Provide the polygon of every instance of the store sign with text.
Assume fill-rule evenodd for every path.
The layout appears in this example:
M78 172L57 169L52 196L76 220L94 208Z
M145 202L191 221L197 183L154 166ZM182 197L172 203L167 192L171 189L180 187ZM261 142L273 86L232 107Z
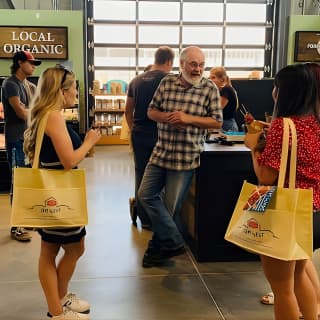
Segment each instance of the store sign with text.
M294 60L298 62L320 62L320 31L296 31L295 36L295 45Z
M68 27L34 27L12 26L0 26L0 58L9 58L11 59L14 53L21 50L30 51L37 59L47 59L68 60Z

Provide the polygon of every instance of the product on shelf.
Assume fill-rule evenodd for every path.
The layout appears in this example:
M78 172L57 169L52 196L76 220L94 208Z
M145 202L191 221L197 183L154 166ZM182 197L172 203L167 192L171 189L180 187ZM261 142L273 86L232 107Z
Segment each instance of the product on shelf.
M114 109L124 109L125 107L125 99L115 99L114 102Z
M128 85L125 81L121 80L111 80L104 84L103 87L103 93L105 94L118 95L122 95L126 94L128 86Z
M111 88L111 94L113 95L117 95L121 94L122 90L121 92L121 84L119 83L114 82L110 84Z
M118 125L122 125L123 118L124 118L123 114L119 114L118 116L117 114L117 121L116 121Z
M100 87L100 81L98 80L94 80L93 83L92 94L95 95L100 95L102 93Z
M96 99L95 108L97 109L101 109L102 107L102 99Z
M108 115L110 116L110 122L109 123L114 125L115 123L116 125L116 116L117 115L113 114Z
M110 109L109 110L113 108L113 103L112 99L101 99L102 103L102 104L101 108L105 110L106 110Z

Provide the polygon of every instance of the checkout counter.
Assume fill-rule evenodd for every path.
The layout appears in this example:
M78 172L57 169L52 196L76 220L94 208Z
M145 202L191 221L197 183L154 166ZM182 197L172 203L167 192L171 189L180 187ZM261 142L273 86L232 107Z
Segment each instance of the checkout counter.
M244 180L253 183L257 182L253 169L250 150L241 143L238 143L231 146L226 146L215 143L206 143L204 149L200 157L200 166L196 171L192 184L182 209L181 215L180 228L196 260L200 262L219 261L234 261L257 260L258 256L247 252L232 244L224 240L224 235L239 195Z
M224 240L224 235L239 195L244 180L253 183L257 182L253 168L250 151L241 143L236 143L231 146L227 146L214 143L206 143L200 158L200 166L196 171L193 182L181 213L181 220L178 225L197 261L201 262L212 261L233 261L256 260L260 258L256 255L252 254ZM273 79L252 80L244 79L232 80L233 87L237 90L240 105L244 105L253 115L255 119L265 121L265 112L272 114L274 103L272 97L272 91L274 83ZM236 118L240 129L244 121L242 113L238 110Z

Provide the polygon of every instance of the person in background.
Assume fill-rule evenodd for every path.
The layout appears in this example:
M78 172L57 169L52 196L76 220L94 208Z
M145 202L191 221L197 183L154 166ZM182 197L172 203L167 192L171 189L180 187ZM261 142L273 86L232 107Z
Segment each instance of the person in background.
M223 131L232 131L236 132L240 130L239 129L237 123L235 119L235 115L238 107L238 99L236 90L232 86L231 82L226 72L225 68L221 67L215 67L210 70L210 74L209 78L216 84L220 92L221 100L221 105L223 109L223 122L222 127Z
M125 115L131 134L131 139L133 151L135 168L135 198L130 198L130 212L132 221L136 225L137 215L141 222L141 228L150 229L151 225L150 219L137 199L137 194L145 169L158 136L156 122L148 118L147 113L148 107L155 91L163 77L172 70L174 56L174 52L170 47L162 46L155 51L154 58L154 64L149 65L148 70L134 78L130 83L127 95Z
M60 65L48 69L41 74L35 96L30 109L30 121L29 126L25 133L24 150L28 161L32 164L35 150L35 141L39 123L44 116L48 116L40 154L40 163L42 168L59 169L72 169L76 167L100 138L101 136L98 130L89 130L82 144L80 137L71 127L67 126L60 110L74 105L77 93L75 76L72 72ZM37 230L41 237L41 248L39 260L39 278L48 304L48 315L53 320L89 320L88 314L90 307L88 302L81 300L74 294L68 291L69 283L75 269L78 260L84 252L84 238L87 230L83 226L78 228L42 229ZM56 262L60 249L64 251L59 260Z
M200 154L202 150L207 129L214 128L220 128L222 123L222 112L220 102L220 96L216 86L209 80L203 77L203 73L205 65L205 56L201 49L195 46L191 46L181 50L180 61L181 74L169 74L160 83L149 106L148 117L158 123L158 139L147 165L138 193L138 198L151 220L153 235L145 252L142 263L143 267L152 267L161 264L170 258L185 253L184 242L174 219L179 222L178 214L190 185L195 169L199 166Z
M11 175L13 167L25 167L25 156L23 152L23 134L26 128L26 123L28 112L28 105L29 105L35 90L35 85L27 80L27 77L32 76L35 70L35 67L41 64L40 60L35 59L31 53L27 51L17 51L13 57L13 62L11 66L11 76L5 79L2 86L2 99L4 107L5 125L4 134L5 132L5 142L7 157ZM16 240L21 241L30 241L32 237L28 231L21 227L11 227L11 237ZM11 201L12 199L12 191L11 193Z
M253 166L260 184L265 185L275 185L278 176L281 154L283 127L283 117L290 117L296 126L298 142L296 188L313 188L313 205L314 209L313 220L313 236L314 250L320 247L320 155L313 150L320 150L320 114L317 86L314 75L306 65L298 64L285 67L275 75L275 83L273 94L275 105L273 120L267 133L265 147L257 155L255 151L259 139L260 133L248 133L245 137L245 145L252 150ZM311 278L315 276L310 275L310 260L284 261L261 255L261 261L264 272L271 286L274 296L274 312L276 320L295 320L299 318L300 310L305 320L314 320L318 318L316 285ZM311 267L314 272L314 266Z

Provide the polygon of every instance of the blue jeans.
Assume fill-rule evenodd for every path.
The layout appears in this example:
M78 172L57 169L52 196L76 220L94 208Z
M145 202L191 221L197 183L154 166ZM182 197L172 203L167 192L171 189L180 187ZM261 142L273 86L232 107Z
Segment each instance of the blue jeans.
M223 120L223 124L222 127L223 131L231 131L235 132L239 131L238 125L237 124L234 118L226 120Z
M8 162L10 170L11 172L13 167L25 167L25 156L23 150L23 140L18 140L15 142L10 142L6 143L6 150Z
M184 200L192 180L194 170L188 170L182 171L170 170L159 167L149 163L146 168L138 193L138 197L141 203L151 220L152 224L153 237L148 246L165 250L174 250L179 248L184 245L184 240L174 220L175 215L179 213Z
M10 173L11 178L12 176L12 169L15 167L24 167L26 166L25 161L25 155L23 151L23 140L21 139L22 140L18 140L15 142L6 142L6 151L9 167ZM10 202L12 202L13 182L12 180L11 185L10 198Z
M145 211L138 198L137 195L144 173L146 167L155 144L157 140L157 135L148 135L144 132L137 132L132 129L131 138L132 144L134 157L135 169L135 193L137 214L143 225L151 225L150 219L148 215Z

